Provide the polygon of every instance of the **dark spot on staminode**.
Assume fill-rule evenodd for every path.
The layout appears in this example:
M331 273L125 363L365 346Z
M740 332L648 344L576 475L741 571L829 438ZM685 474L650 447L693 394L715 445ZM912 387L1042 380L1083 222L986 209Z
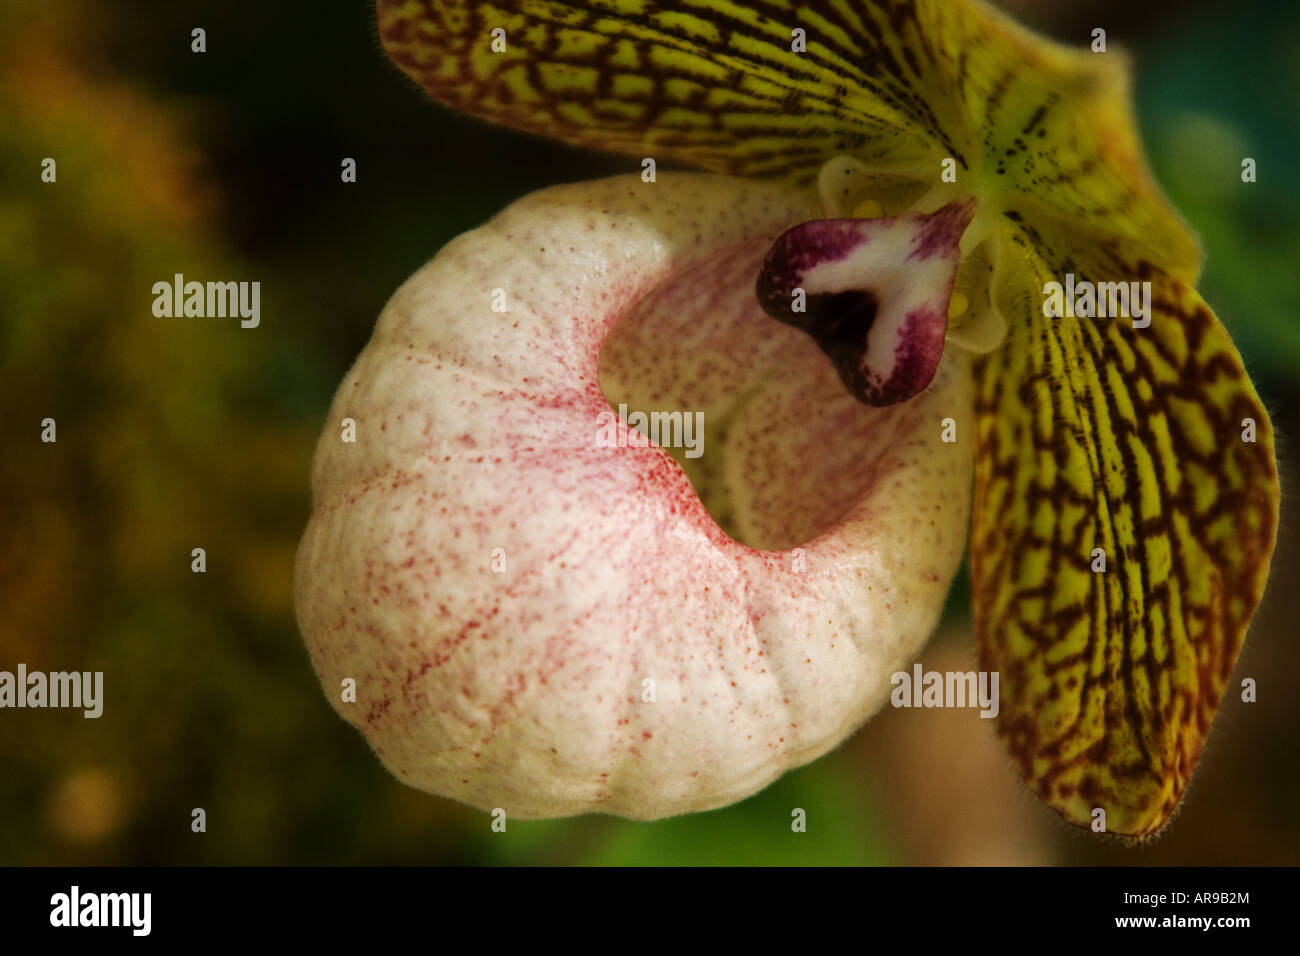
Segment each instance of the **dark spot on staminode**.
M866 351L868 334L877 316L879 303L875 295L868 290L851 290L842 292L809 297L809 315L816 315L814 327L807 329L831 361L845 386L853 394L861 399L868 386L862 370L863 357Z
M808 333L832 362L847 389L861 400L868 386L861 367L867 347L867 338L878 314L879 300L871 290L847 290L842 292L811 295L807 297L807 312L789 313L776 318Z
M860 355L867 335L876 317L879 305L876 295L866 290L849 290L841 292L810 296L804 323L790 323L801 325L833 359L837 350L850 348Z

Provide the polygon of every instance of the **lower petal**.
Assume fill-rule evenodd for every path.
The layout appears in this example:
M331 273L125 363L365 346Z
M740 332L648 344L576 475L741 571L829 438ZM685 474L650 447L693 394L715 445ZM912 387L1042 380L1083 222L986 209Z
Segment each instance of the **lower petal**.
M1270 421L1224 328L1196 291L1153 265L1098 246L1094 258L1053 256L1069 244L1041 229L1032 236L1011 233L1002 261L1020 263L994 294L1011 321L1007 344L982 360L976 394L977 461L972 556L975 626L983 668L1001 673L1002 703L998 726L1030 787L1072 824L1138 837L1154 834L1170 819L1187 787L1266 581L1277 526L1278 482ZM1041 289L1070 275L1070 282L1150 282L1150 312L1145 316L1045 318Z

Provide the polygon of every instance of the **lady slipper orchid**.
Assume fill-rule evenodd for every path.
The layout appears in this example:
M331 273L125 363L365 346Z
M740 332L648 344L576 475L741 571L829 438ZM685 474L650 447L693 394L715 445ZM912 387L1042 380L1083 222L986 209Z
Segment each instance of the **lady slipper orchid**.
M1200 249L1148 175L1128 106L1127 67L1117 53L1074 52L1031 35L983 4L964 0L488 0L378 0L379 35L392 59L438 101L503 125L646 159L686 161L707 173L652 172L538 191L448 245L396 293L338 394L314 463L314 512L297 557L297 613L318 674L340 713L362 731L386 766L408 784L519 818L598 812L648 819L731 804L835 746L880 707L935 625L970 536L975 632L982 669L1000 674L999 730L1028 786L1069 822L1138 837L1156 833L1178 806L1265 584L1277 523L1278 485L1270 421L1225 330L1195 290ZM610 411L615 404L669 428L651 440ZM683 422L704 422L704 448L682 451ZM339 440L340 420L355 422L356 442ZM355 679L355 703L337 692Z

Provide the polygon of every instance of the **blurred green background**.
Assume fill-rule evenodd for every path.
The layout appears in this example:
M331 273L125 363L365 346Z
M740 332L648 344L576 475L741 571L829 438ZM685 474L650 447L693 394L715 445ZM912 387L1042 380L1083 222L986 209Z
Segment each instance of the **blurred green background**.
M1300 559L1290 435L1300 426L1300 8L1289 2L1006 2L1029 25L1079 43L1098 25L1136 57L1140 119L1157 176L1204 240L1208 262L1201 289L1232 332L1281 433L1285 500L1273 580L1236 672L1259 680L1259 703L1243 706L1230 692L1179 818L1159 842L1135 850L1070 829L1024 791L987 722L970 711L886 711L838 750L734 808L649 825L598 817L510 825L493 835L488 817L398 784L325 702L298 635L291 607L292 558L309 509L309 463L329 401L390 293L445 242L536 187L637 170L639 166L492 128L430 104L381 54L367 0L156 4L151 0L2 0L0 21L0 668L106 670L106 713L97 721L64 710L0 712L0 864L367 863L741 864L1300 863L1300 658L1287 602ZM176 273L262 282L262 327L253 333L232 320L154 319L151 285ZM943 628L922 657L928 669L974 668L966 584L957 582ZM1259 161L1259 183L1240 184L1241 156ZM58 159L57 185L39 182L41 159ZM39 443L39 422L57 419L58 444ZM190 573L190 550L207 548L208 573ZM358 160L358 183L340 183L342 157ZM208 53L190 53L190 30L206 28ZM791 833L791 808L808 810L808 833ZM207 810L208 833L190 832L191 808Z

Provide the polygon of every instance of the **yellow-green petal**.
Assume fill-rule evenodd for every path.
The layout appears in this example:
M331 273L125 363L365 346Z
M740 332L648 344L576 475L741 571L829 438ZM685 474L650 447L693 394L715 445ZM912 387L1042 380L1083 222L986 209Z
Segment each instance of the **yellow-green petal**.
M690 0L664 5L639 0L448 2L439 0L379 0L378 31L389 56L435 98L451 106L512 127L602 149L688 161L716 171L749 175L812 174L826 157L846 151L870 158L924 156L929 140L941 140L944 133L921 97L883 67L902 62L880 9L833 4L816 13L785 3L763 3L761 12L741 3ZM812 34L805 53L793 51L795 27ZM873 60L882 66L874 79L862 65Z
M1200 261L1195 241L1149 180L1129 112L1126 62L1120 54L1080 52L1036 37L990 7L961 0L761 0L752 3L729 0L587 0L581 3L527 0L378 0L378 30L385 48L396 63L438 101L504 125L590 147L692 163L714 171L747 176L791 176L809 182L826 161L847 153L875 168L897 170L934 184L946 159L954 163L957 193L979 195L985 208L1034 198L1040 214L1140 243L1152 259L1186 282L1194 280Z
M1224 328L1194 289L1117 245L1096 247L1088 257L1027 228L1008 234L1003 254L1019 264L997 297L1010 318L1008 343L983 359L976 401L977 455L972 547L975 622L982 667L1001 673L1002 701L999 728L1030 788L1073 824L1142 838L1166 824L1187 787L1266 581L1277 526L1278 482L1271 423ZM1046 318L1040 296L1021 294L1071 272L1077 279L1150 281L1153 304L1148 328L1120 318Z

